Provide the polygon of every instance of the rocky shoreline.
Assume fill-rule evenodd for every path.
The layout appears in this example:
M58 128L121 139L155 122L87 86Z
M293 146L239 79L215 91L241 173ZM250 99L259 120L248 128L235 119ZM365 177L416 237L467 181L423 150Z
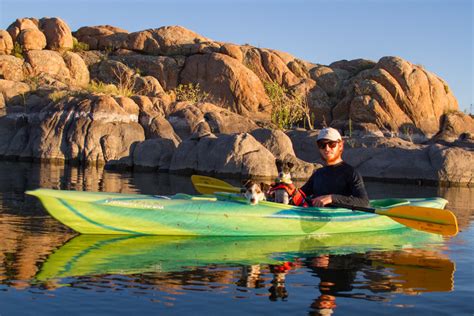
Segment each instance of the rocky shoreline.
M326 125L338 128L345 136L345 160L356 167L365 178L390 181L463 186L474 186L474 118L460 112L456 99L444 81L419 65L415 65L398 57L383 57L377 62L362 59L337 61L327 66L301 60L281 51L214 41L179 26L164 27L131 33L113 26L88 26L72 32L67 24L59 18L23 19L13 22L6 31L0 29L0 108L4 111L0 118L0 159L105 165L106 168L162 171L174 173L220 174L228 176L272 178L276 176L275 158L292 160L297 166L293 177L305 180L319 164L315 138L319 128ZM281 128L274 119L278 104L268 88L269 83L281 88L287 100L299 100L306 111L306 119L315 129ZM300 117L300 126L307 125Z

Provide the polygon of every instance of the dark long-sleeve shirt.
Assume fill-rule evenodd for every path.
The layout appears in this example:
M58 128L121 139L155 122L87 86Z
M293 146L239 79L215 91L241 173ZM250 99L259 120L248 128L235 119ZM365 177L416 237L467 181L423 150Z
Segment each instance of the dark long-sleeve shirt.
M332 204L345 204L365 207L369 206L368 196L361 176L354 168L345 162L342 162L335 165L326 166L316 170L301 189L308 196L318 197L324 195L332 195Z

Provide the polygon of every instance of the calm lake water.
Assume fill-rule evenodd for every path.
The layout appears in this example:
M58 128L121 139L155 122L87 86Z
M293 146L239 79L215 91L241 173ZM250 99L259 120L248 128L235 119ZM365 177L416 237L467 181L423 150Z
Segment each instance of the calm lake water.
M371 198L440 196L449 200L448 208L457 214L461 232L454 238L443 238L406 229L380 234L335 235L322 238L301 237L269 238L189 238L179 237L79 236L49 216L35 198L24 195L24 191L41 187L46 188L153 194L195 193L188 177L151 173L116 173L94 168L83 169L35 164L0 162L0 315L128 315L132 313L150 315L240 315L244 314L301 315L422 315L474 315L474 252L474 189L460 188L442 188L370 182L367 186ZM238 186L239 180L226 180Z

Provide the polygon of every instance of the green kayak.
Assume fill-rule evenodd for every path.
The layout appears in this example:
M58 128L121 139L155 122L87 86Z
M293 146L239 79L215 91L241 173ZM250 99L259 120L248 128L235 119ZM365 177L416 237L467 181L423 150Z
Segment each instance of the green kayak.
M35 279L40 280L78 276L113 274L127 275L139 273L181 271L194 267L213 265L227 266L232 265L277 264L297 258L331 254L338 255L374 251L379 254L383 252L412 249L433 249L432 257L443 240L442 236L420 232L406 228L402 228L385 232L373 232L316 236L218 237L166 236L141 236L125 235L121 236L105 235L80 235L70 240L50 255L42 265Z
M26 193L38 197L48 212L60 222L82 234L115 234L205 236L269 236L347 233L393 230L404 226L386 216L335 208L305 208L270 202L261 202L256 205L249 205L246 200L236 194L228 193L217 193L213 196L194 196L183 194L168 196L55 190L50 189L38 189ZM429 207L443 209L447 201L441 198L426 198L424 199L388 199L370 201L373 207L388 209L402 205Z

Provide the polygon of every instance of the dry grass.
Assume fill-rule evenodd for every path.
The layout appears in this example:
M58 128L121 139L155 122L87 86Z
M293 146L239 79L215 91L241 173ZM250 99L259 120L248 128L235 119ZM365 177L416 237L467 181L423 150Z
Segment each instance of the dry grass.
M58 90L53 92L48 95L48 98L55 103L59 101L70 94L69 91L63 90Z
M136 79L135 75L131 72L124 70L125 69L116 68L113 72L116 77L117 81L117 90L119 95L129 97L138 94L138 92L134 90L135 85L136 83Z
M86 89L87 92L92 93L100 93L114 95L119 95L118 89L116 85L111 84L107 84L103 82L94 80L92 80L88 85Z
M176 100L179 101L189 101L195 103L209 101L209 93L205 92L202 91L199 85L199 83L194 85L193 83L188 83L190 84L181 84L177 86L178 87L174 89L174 91L176 95Z

